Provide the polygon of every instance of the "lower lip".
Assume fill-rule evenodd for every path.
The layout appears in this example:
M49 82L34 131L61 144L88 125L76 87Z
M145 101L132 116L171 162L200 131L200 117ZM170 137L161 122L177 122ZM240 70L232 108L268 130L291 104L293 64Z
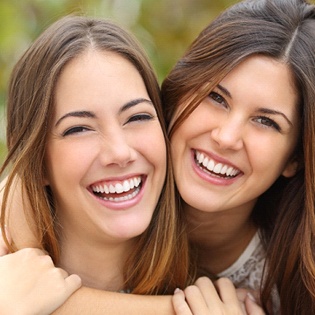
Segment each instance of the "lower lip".
M141 187L139 193L138 191L137 195L130 199L121 201L117 201L105 200L96 196L90 191L94 198L104 206L110 209L115 210L128 210L139 203L142 199L144 195L146 180L141 181Z
M196 174L201 178L206 181L215 185L226 186L233 184L238 178L239 176L238 174L236 177L228 178L218 177L210 173L206 172L206 170L201 168L197 163L195 159L195 153L192 149L191 157L192 161L192 167Z

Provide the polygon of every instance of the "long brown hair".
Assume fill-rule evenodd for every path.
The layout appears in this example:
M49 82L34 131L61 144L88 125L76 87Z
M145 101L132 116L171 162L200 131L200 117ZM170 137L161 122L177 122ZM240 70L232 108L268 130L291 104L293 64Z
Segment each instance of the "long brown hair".
M59 247L55 224L54 212L49 202L49 197L43 182L45 171L44 157L48 131L54 107L54 94L56 83L62 70L69 61L91 48L101 51L110 51L118 54L133 64L137 69L142 77L149 95L157 111L168 148L166 132L162 111L159 87L153 70L143 50L131 35L110 21L74 16L68 16L57 21L45 31L39 37L24 54L15 66L10 80L7 110L7 133L8 155L1 169L0 175L9 168L9 174L4 193L2 208L1 226L4 227L9 191L13 188L14 179L17 175L21 180L24 196L29 200L31 207L29 215L33 222L32 226L42 246L52 257L55 263L59 263ZM180 216L175 205L173 177L168 149L168 163L167 174L162 192L151 223L145 232L140 236L137 246L125 265L126 288L131 288L132 292L142 294L171 293L175 288L186 284L188 259L185 233L183 233Z
M265 271L261 298L266 311L272 293L272 289L276 283L281 299L281 314L315 314L315 264L314 260L315 240L315 91L315 7L302 0L250 0L238 3L224 12L214 21L205 28L172 70L162 85L162 98L165 109L165 116L171 135L178 127L223 78L235 67L249 56L257 54L267 56L284 63L290 68L299 99L299 107L302 120L301 137L294 156L300 164L296 175L288 180L281 177L259 199L252 213L253 220L261 230L267 253L267 267Z

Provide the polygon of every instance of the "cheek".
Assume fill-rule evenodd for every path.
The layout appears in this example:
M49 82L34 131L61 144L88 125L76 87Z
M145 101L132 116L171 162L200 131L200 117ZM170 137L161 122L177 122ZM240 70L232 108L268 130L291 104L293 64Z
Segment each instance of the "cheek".
M250 160L253 168L257 170L265 176L269 174L273 178L275 179L279 177L283 171L289 159L291 158L294 147L292 144L287 141L276 139L268 139L261 138L257 142L258 136L255 141L255 139L253 139L247 148L251 148L250 153Z
M156 167L160 167L161 168L166 169L166 146L164 137L161 129L159 128L148 130L148 131L142 134L141 138L137 139L137 143L138 151L144 156L145 156L148 161Z
M79 145L79 146L67 143L63 144L60 143L55 145L51 145L47 150L46 155L47 181L51 183L52 182L58 182L58 179L61 178L71 180L76 180L85 170L91 162L93 152L91 147Z

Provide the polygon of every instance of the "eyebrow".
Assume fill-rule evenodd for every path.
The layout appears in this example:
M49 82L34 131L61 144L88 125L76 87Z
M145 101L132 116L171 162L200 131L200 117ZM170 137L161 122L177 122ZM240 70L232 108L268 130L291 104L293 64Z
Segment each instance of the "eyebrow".
M281 112L274 110L266 108L259 108L258 111L265 114L278 115L282 116L288 123L291 126L293 126L293 124L285 114ZM221 92L227 96L232 99L232 95L231 94L226 88L219 84L218 83L217 87Z
M293 124L285 114L281 112L275 110L264 108L259 108L258 111L265 114L279 115L283 117L288 123L291 126L293 126Z
M218 83L217 87L221 92L227 96L232 99L232 95L231 94L226 88L219 84Z
M146 103L152 106L154 106L151 100L143 98L137 98L139 99L135 99L128 102L120 108L119 113L121 113L131 108L132 107L137 105L141 103Z
M67 113L58 119L55 125L56 128L61 122L63 120L68 117L72 117L89 118L96 118L96 114L94 112L88 111L75 111ZM154 106L151 100L143 98L140 98L129 101L120 108L119 113L122 113L131 108L141 103L147 103L150 105Z

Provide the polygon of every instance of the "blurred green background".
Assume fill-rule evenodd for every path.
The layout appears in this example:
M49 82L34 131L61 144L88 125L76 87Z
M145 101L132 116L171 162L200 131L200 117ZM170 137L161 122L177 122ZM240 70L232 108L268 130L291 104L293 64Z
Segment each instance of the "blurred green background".
M0 0L0 166L6 154L5 143L5 109L6 91L9 75L14 64L31 42L49 25L61 16L71 13L81 13L91 16L110 18L133 32L145 48L156 70L160 83L175 62L183 53L189 44L201 30L210 21L221 11L232 4L239 2L235 0L80 0Z

